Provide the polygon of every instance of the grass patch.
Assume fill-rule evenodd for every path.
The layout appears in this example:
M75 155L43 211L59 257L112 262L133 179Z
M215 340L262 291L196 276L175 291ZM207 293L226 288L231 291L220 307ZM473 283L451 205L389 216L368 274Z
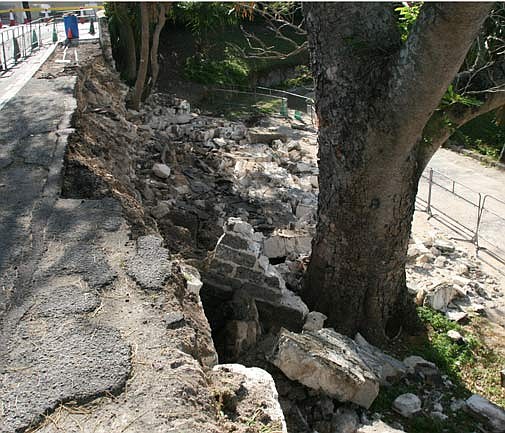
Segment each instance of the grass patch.
M415 348L417 354L434 363L443 371L447 373L452 379L457 378L461 367L475 360L478 352L482 345L474 335L468 332L460 325L447 319L444 315L427 307L418 307L418 314L423 323L428 327L429 340L419 347ZM446 335L449 330L458 331L465 339L467 343L461 344L453 341Z
M426 333L420 336L408 337L394 347L394 355L401 357L409 355L418 355L436 364L442 373L450 379L454 386L449 389L443 386L438 388L413 381L404 381L387 388L382 388L379 395L370 409L382 413L387 423L400 422L408 433L470 433L476 431L477 421L462 409L456 412L450 412L450 398L465 399L474 393L478 394L501 406L505 406L505 390L500 383L500 371L505 364L505 358L502 354L486 345L481 335L489 331L481 322L486 319L477 319L467 325L463 326L449 320L442 314L427 307L419 307L417 311L420 319L426 327ZM399 395L410 392L422 397L424 390L440 392L444 396L441 402L444 407L444 414L449 416L447 420L434 419L429 411L424 411L411 419L405 419L392 411L392 403ZM457 331L465 338L466 343L460 344L451 340L446 334L451 330Z

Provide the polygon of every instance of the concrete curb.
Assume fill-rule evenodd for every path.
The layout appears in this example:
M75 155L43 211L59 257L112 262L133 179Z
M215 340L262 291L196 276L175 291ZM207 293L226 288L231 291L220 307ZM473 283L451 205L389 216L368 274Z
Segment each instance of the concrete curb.
M505 164L494 160L489 157L480 154L474 151L457 146L453 145L448 145L444 147L457 153L464 155L487 165L496 168L500 170L505 171Z

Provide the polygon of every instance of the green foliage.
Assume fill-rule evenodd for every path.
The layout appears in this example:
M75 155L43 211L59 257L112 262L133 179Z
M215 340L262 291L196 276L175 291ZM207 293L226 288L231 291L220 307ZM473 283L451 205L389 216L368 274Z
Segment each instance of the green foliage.
M448 88L442 99L440 106L443 108L448 107L455 104L461 104L465 106L470 106L477 107L482 105L482 101L477 99L462 95L455 92L452 83Z
M295 69L297 76L286 80L282 83L275 87L281 89L288 89L297 87L308 86L313 86L313 79L311 71L307 65L298 65Z
M422 347L417 348L418 354L433 362L452 376L457 378L460 367L469 363L475 359L475 353L481 346L477 339L471 334L466 333L463 327L449 320L442 314L427 307L419 307L418 314L423 323L431 327L433 331L431 335L430 342ZM446 335L449 330L455 330L461 333L465 338L466 342L463 345L453 341Z
M474 150L481 154L488 156L494 159L498 159L502 148L505 144L505 125L500 125L498 121L496 112L489 112L474 119L463 126L456 131L450 139L458 144Z
M204 84L225 85L246 84L248 80L249 70L247 63L241 59L229 56L222 60L210 60L200 56L187 57L184 73L185 72L186 78L192 81Z
M398 14L398 27L400 31L402 41L406 41L411 30L421 10L422 2L415 2L407 4L403 2L402 6L395 8L395 10Z
M197 37L203 37L209 32L218 30L228 25L232 25L237 23L237 18L234 10L229 3L219 2L177 2L171 10L170 15L175 22L185 25Z

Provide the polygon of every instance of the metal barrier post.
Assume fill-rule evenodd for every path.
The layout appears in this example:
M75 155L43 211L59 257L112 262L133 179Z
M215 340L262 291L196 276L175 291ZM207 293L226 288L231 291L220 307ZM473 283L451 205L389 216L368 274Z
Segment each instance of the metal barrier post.
M21 29L21 34L23 46L22 48L23 50L23 58L25 58L27 57L26 52L26 42L25 40L24 25Z
M433 170L434 169L430 168L428 186L428 194L426 211L430 216L431 217L432 216L431 205L432 185L433 183Z
M3 31L1 34L1 40L2 48L4 69L6 71L8 70L8 66L7 61L5 49L4 38Z
M485 196L483 201L481 194L479 192L479 200L477 212L477 220L474 237L472 240L476 246L477 254L479 250L479 236L478 236L480 224L484 207Z

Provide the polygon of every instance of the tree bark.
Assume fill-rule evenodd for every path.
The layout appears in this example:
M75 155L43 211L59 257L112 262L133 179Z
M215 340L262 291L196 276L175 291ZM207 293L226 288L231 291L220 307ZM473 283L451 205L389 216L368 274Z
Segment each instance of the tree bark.
M121 71L124 75L124 79L131 84L135 80L137 73L136 45L133 31L127 11L127 4L123 3L113 3L115 7L116 16L120 25L118 25L119 36L122 40L121 46L124 46L120 56L122 59L117 59L121 65Z
M159 44L159 40L161 32L165 24L166 20L166 13L170 5L166 5L163 3L158 3L158 18L157 23L155 29L153 33L152 43L150 56L151 62L151 70L152 74L151 89L155 86L158 78L159 72L158 54Z
M310 308L328 315L328 325L352 337L358 331L377 344L395 334L414 317L413 305L406 288L405 264L418 181L422 171L418 158L423 129L458 69L485 15L484 7L469 8L461 2L460 7L430 6L421 22L426 34L418 24L405 49L402 45L391 3L314 3L306 2L304 6L313 73L316 85L316 110L319 122L319 199L317 232L312 245L312 254L302 296ZM420 91L411 86L422 78L433 82L433 76L437 77L433 96L421 94L432 90L422 82ZM449 37L449 44L441 43L452 30L458 38Z
M136 110L139 109L143 91L144 89L147 73L149 58L149 41L150 37L148 4L145 2L140 2L141 18L141 50L138 71L134 89L131 100L131 107Z

